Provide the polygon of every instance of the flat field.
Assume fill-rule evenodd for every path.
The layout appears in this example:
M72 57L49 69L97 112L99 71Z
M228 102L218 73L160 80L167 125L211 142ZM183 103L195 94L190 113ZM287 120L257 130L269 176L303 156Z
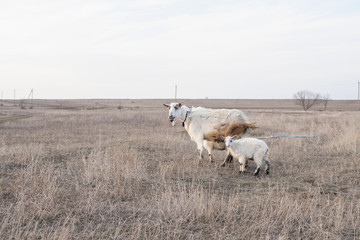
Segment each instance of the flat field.
M199 162L195 145L179 123L173 128L167 120L168 110L161 105L171 100L35 100L31 103L3 101L0 108L0 239L360 239L360 103L356 101L330 101L326 112L321 105L305 112L291 100L180 100L188 106L201 106L217 108L237 108L243 110L251 122L256 121L258 129L249 131L246 136L314 135L314 138L285 138L265 140L270 147L271 173L267 176L261 171L259 177L252 176L255 166L250 160L248 173L239 174L237 161L225 167L219 167L226 154L221 151L215 152L215 163Z

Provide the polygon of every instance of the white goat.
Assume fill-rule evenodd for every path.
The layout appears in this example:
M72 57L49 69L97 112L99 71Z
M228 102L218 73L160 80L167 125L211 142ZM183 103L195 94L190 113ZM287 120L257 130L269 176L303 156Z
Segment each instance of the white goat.
M203 154L204 148L208 151L209 155L210 163L212 160L212 150L215 149L221 150L225 150L225 145L222 143L215 143L211 141L204 140L205 133L208 133L213 131L222 124L241 123L248 123L248 120L244 113L239 110L233 109L212 109L200 107L190 109L186 106L179 103L172 103L170 104L162 104L169 109L169 113L168 117L170 121L174 125L177 120L181 121L186 130L193 141L196 142L200 160L204 159L203 158ZM226 158L228 160L232 158L232 156L228 154Z
M211 157L211 154L212 150L216 149L217 150L225 150L226 148L223 137L232 136L237 135L235 136L240 136L246 133L248 129L253 129L258 128L255 126L255 122L248 124L250 123L244 123L234 122L236 123L226 124L221 124L220 126L216 127L216 131L211 132L209 133L205 133L204 138L204 145L205 149L207 149ZM232 156L227 149L227 156L221 166L224 167L226 163L227 162L231 162L233 157ZM246 159L246 165L244 166L247 166L248 161Z
M233 140L233 137L224 137L225 141L225 144L229 151L234 157L238 158L240 165L240 172L244 172L245 168L245 161L248 157L248 159L253 159L257 166L256 171L255 169L254 175L258 175L261 166L264 161L266 165L266 174L269 174L270 168L270 161L268 157L269 150L267 145L264 141L254 138L242 138L237 140Z

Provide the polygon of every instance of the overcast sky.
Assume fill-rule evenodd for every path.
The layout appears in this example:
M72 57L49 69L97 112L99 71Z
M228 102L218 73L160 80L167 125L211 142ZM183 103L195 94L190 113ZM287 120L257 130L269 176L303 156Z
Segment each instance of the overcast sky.
M332 99L357 99L357 89L360 78L360 1L336 0L302 1L279 0L268 1L248 0L113 0L64 0L60 1L42 0L0 0L0 88L3 98L13 99L16 88L16 98L26 98L34 88L34 98L174 98L174 84L178 84L178 98L258 98L267 99L292 98L294 93L300 90L310 90L324 94L328 93Z

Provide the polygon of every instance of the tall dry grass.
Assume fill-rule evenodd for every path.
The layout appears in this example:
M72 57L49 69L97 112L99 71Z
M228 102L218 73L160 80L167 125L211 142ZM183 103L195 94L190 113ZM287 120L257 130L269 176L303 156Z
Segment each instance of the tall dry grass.
M167 120L166 108L133 109L114 109L83 111L42 109L44 110L23 110L35 112L32 118L5 122L0 125L0 239L360 239L360 135L359 112L301 112L280 110L272 111L245 111L249 119L256 122L260 128L249 132L248 135L261 136L292 134L299 135L315 135L314 139L296 139L292 138L266 140L270 148L271 172L267 177L262 171L259 178L251 175L255 167L251 161L249 173L239 174L237 163L224 168L219 167L224 157L224 152L215 152L215 163L204 162L199 164L195 146L181 126L171 127Z

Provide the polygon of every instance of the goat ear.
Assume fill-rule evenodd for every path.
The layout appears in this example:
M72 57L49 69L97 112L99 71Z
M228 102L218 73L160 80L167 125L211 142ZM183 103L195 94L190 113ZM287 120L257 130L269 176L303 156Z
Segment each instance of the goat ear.
M178 103L178 107L181 107L183 105L180 103Z
M170 108L170 105L168 104L164 104L162 105L168 108Z

